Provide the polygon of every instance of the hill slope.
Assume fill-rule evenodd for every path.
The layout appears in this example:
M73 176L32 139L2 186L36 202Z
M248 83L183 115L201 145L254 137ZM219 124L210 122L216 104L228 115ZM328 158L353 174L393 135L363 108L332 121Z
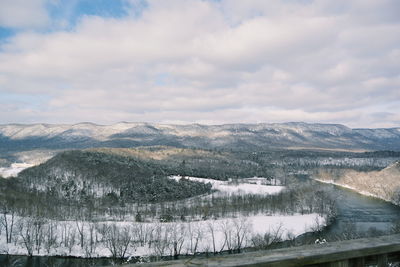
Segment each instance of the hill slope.
M363 172L352 170L321 170L313 177L325 182L329 182L351 188L364 194L375 196L391 202L400 206L400 162L397 162L379 171Z
M122 202L155 202L182 199L196 195L205 193L210 191L211 186L186 180L185 179L178 182L168 179L166 171L156 165L133 158L97 152L81 151L67 151L59 154L42 164L25 170L20 173L17 179L27 188L63 198L76 200L81 199L110 197L108 198L118 199Z

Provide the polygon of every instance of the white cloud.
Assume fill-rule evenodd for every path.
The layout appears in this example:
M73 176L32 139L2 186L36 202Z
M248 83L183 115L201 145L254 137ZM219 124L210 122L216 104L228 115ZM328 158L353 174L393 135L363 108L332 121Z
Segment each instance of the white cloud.
M48 14L46 10L46 4L49 0L0 0L0 26L4 27L17 28L37 28L42 27L49 23L50 21Z
M0 113L3 119L10 115L9 120L65 122L89 121L108 123L122 120L159 122L174 121L223 123L232 122L308 121L345 123L351 126L398 126L400 110L400 21L391 13L400 6L393 1L286 1L236 0L213 2L194 0L152 1L140 16L118 18L84 17L73 31L60 31L46 34L32 33L20 33L0 49L0 92L18 93L22 96L36 93L47 97L46 107L13 105L16 116L1 108ZM391 116L382 116L383 121L379 121L376 115L386 111L390 105ZM371 7L378 13L370 12Z

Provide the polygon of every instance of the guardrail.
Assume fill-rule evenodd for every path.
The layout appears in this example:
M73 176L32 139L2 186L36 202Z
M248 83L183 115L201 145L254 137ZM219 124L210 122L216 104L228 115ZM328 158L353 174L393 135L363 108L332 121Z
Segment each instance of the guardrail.
M137 265L123 265L132 267L137 266L145 267L152 266L185 267L191 266L226 267L250 267L273 266L285 267L292 266L329 266L333 267L364 266L369 266L373 264L378 267L397 266L389 263L393 262L400 262L400 234L395 235L349 240L338 242L303 246L280 249L258 251L232 255L214 256L208 258L202 257L195 257L172 261L155 262Z

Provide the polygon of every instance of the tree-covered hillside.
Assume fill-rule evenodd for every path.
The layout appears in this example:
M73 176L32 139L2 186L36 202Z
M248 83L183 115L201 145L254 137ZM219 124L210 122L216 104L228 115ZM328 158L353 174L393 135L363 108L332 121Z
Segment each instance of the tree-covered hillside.
M209 192L212 186L185 180L177 182L167 178L168 173L165 170L154 164L129 157L122 156L97 152L83 151L67 151L59 154L41 165L27 169L20 173L18 177L23 186L35 191L44 192L48 194L67 199L106 198L117 201L141 203L150 202L157 202L181 199Z
M400 206L400 161L378 171L362 172L349 169L342 169L322 168L316 171L313 177L316 179L330 183L334 183L343 186L349 187L365 194L375 196Z
M296 185L296 178L309 178L322 168L335 170L378 171L400 159L400 153L391 151L369 152L362 153L313 150L289 150L241 151L192 149L160 146L133 148L102 148L61 152L43 164L24 170L15 178L0 179L0 206L7 206L17 210L19 215L42 214L46 217L67 219L74 218L80 214L96 214L93 216L124 216L128 214L134 215L141 205L145 207L141 215L158 216L167 208L157 206L157 210L152 210L150 203L160 203L165 206L165 201L181 200L190 197L207 193L211 191L210 185L195 182L182 179L178 182L167 178L174 175L190 176L226 180L230 178L265 177L273 185Z
M135 159L144 162L162 169L166 173L170 175L176 175L191 176L209 178L220 180L226 180L229 178L243 178L256 176L271 177L271 168L267 169L251 159L247 153L243 155L239 153L223 151L198 149L179 148L166 146L149 146L151 147L127 148L102 148L90 149L89 151L101 152L107 154L123 156Z

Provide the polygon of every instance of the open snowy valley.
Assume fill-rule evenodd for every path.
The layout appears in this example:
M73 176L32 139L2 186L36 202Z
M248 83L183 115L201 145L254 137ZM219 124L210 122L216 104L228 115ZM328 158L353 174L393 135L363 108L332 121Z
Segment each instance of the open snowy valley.
M321 236L330 240L340 240L348 235L348 229L328 235L325 229L335 228L335 221L340 219L336 191L313 180L321 173L339 174L348 170L361 173L382 171L386 165L393 164L400 156L398 152L346 152L328 151L274 150L257 152L214 150L157 146L132 148L93 148L81 150L16 152L7 156L7 163L1 166L2 176L6 179L0 179L0 254L10 255L79 257L83 259L98 259L106 257L119 262L148 261L202 254L238 253L242 251L312 243Z
M150 258L166 256L176 257L201 253L233 253L249 248L264 248L286 240L293 240L303 233L321 230L334 215L334 202L327 191L315 189L315 185L301 184L296 186L277 176L257 177L257 163L225 153L217 153L198 150L186 150L164 147L156 147L139 150L97 150L61 152L52 158L33 167L29 164L11 164L7 177L2 182L0 221L0 253L4 254L37 256L52 255L89 258L106 257L117 259L144 257ZM242 173L236 172L239 176L228 178L221 168L234 162L241 169L251 168L253 177L247 178ZM196 174L214 173L214 178L202 178L178 174L192 173ZM54 205L48 205L50 200Z
M167 222L162 220L150 222L139 222L134 220L114 221L58 221L39 218L25 218L11 214L2 214L2 220L9 229L3 227L0 242L1 253L16 255L50 255L84 257L110 257L115 258L176 256L203 253L239 252L248 247L266 247L276 242L287 240L292 240L299 235L307 232L320 230L326 223L327 217L318 213L283 215L279 213L273 214L261 214L246 216L239 214L234 217L189 221Z

